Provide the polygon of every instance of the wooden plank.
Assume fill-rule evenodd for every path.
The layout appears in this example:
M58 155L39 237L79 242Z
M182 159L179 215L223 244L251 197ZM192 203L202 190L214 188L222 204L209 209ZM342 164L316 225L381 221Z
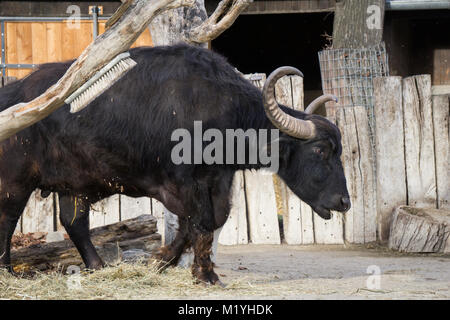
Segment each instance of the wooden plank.
M18 62L17 49L17 23L11 22L5 23L6 35L5 40L6 58L6 62L11 64L15 64ZM7 75L10 76L18 77L18 70L9 68L7 71Z
M377 173L377 207L378 213L377 220L379 235L379 240L384 241L388 240L392 214L395 207L406 204L406 178L404 152L403 131L402 90L402 81L401 77L381 77L374 79L374 85L376 128L376 151Z
M450 104L448 95L441 95L432 97L432 107L434 134L435 159L436 169L437 199L437 208L443 208L450 209L450 165L449 167L450 159L450 144L449 137L450 133L449 116L449 110Z
M161 202L157 200L152 198L151 201L152 215L156 217L157 219L157 226L158 232L162 237L162 245L166 244L165 239L165 233L164 214L164 210L165 210L164 206Z
M431 75L421 75L405 78L403 80L403 111L405 150L408 202L409 205L419 207L436 207L436 189L435 170L432 115L431 104Z
M313 244L315 241L314 226L313 217L314 213L312 209L309 205L302 201L300 202L301 224L302 240L302 244Z
M119 222L120 216L119 195L114 195L110 197L97 202L91 206L90 215L90 228L93 228L105 225L114 223Z
M278 213L283 215L283 231L284 239L287 244L302 244L301 219L301 201L287 186L277 175L274 175L274 182L277 206ZM293 91L291 79L291 76L285 76L278 80L275 86L275 94L277 102L288 107L293 108ZM297 96L299 91L304 91L302 90L297 90Z
M364 243L376 241L376 226L377 218L376 195L376 178L375 157L371 139L371 132L367 115L367 110L363 107L356 106L354 109L355 119L359 148L359 172L361 176L362 186L360 190L363 198L364 212L364 224L363 228L364 239Z
M53 62L62 61L62 44L61 46L62 39L62 22L46 22L47 40L47 54L48 62Z
M136 198L128 197L124 195L120 195L120 219L121 221L133 218L143 214L151 214L151 199L147 197L142 197Z
M336 111L336 122L342 134L342 154L341 159L343 164L344 172L347 182L347 187L351 200L351 208L345 215L345 226L344 230L345 236L345 240L351 243L363 243L364 237L365 236L358 233L358 227L355 233L355 228L354 223L357 217L363 216L363 202L359 192L359 188L361 185L360 176L358 170L357 156L358 148L357 138L354 134L356 131L356 125L352 110L353 106L348 108L338 108Z
M244 173L245 179L248 214L248 219L250 234L250 239L253 244L280 244L280 235L278 221L274 187L272 178L272 174L263 174L261 171L257 172L254 170L245 170Z
M376 241L376 191L373 162L372 147L370 140L370 132L368 124L367 112L364 107L356 106L347 108L339 108L336 113L337 123L342 135L342 161L352 205L351 209L344 216L345 221L344 228L345 240L351 243L363 243Z
M62 61L69 60L76 58L77 56L74 50L75 48L75 40L76 34L79 30L75 29L71 29L69 25L67 23L63 22L61 26L62 33L61 34L62 57Z
M120 221L120 195L116 194L106 199L105 198L105 203L103 207L104 211L104 225L112 224Z
M46 23L42 22L35 22L31 24L31 28L32 50L32 64L39 64L43 63L48 62L47 51L47 28Z
M18 62L16 63L31 64L32 62L32 41L31 22L21 22L17 24L17 31L16 35L17 39L17 54ZM28 69L18 69L17 77L21 78L25 77L32 70Z
M80 24L80 29L76 30L74 34L74 53L75 57L78 57L83 51L93 40L93 35L92 22L90 21L81 21Z
M333 213L331 219L327 220L323 219L316 214L313 215L314 233L314 239L316 244L344 244L343 235L343 222L342 215L338 213Z
M292 107L297 110L301 110L300 111L304 110L304 95L303 78L298 76L292 76L288 78L290 78L292 90Z
M135 43L130 47L132 48L142 46L152 46L153 44L151 38L150 32L148 28L138 37L138 38Z
M286 190L286 196L287 206L285 214L283 216L283 229L284 239L287 244L302 244L303 242L302 234L301 211L301 202L299 198L291 191L289 187L285 186Z
M23 213L22 224L22 233L37 232L48 232L54 230L53 221L54 214L53 207L53 197L54 196L50 195L46 198L42 198L39 189L36 189L31 195L28 201Z
M231 209L228 218L221 231L218 240L220 244L225 245L247 244L248 243L246 207L244 184L244 173L240 170L235 173L230 195Z

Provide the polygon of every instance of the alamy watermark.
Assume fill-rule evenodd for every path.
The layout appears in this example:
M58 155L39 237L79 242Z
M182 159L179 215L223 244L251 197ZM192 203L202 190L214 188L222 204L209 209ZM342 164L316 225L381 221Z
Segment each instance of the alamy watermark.
M66 272L69 276L66 283L69 290L79 290L82 288L81 283L81 270L79 266L73 265L69 265L66 271Z
M379 266L375 265L370 265L369 267L368 265L366 272L368 274L372 274L367 278L366 283L366 285L367 289L372 290L380 290L381 286L381 269Z
M381 8L377 5L370 5L367 7L367 11L366 11L368 16L366 20L366 24L368 29L371 30L378 29L376 30L381 30L382 28L382 15Z
M259 164L273 174L279 170L279 129L261 129L257 130L251 128L245 131L242 129L225 129L225 133L221 130L213 128L209 128L203 132L203 126L201 121L194 121L193 132L193 137L190 130L184 128L180 128L173 131L171 137L171 141L178 142L172 149L171 154L171 159L173 163L177 165L186 164L205 164L210 165L214 164L243 165L247 164L252 165Z

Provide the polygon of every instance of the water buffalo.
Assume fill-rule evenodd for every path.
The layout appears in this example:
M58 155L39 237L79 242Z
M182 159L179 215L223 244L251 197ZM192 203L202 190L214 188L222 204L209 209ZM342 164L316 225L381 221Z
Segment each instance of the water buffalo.
M139 64L80 113L73 114L64 106L43 120L0 143L0 264L10 268L10 241L17 222L32 191L37 188L50 192L58 192L60 197L61 221L79 252L87 268L96 269L104 265L91 242L89 234L89 208L92 203L117 193L133 197L146 196L156 198L179 217L179 231L171 244L160 249L156 257L172 265L188 247L193 247L195 255L192 272L199 280L211 283L219 282L210 259L213 231L225 223L230 209L229 198L233 175L239 169L265 167L260 162L227 164L213 163L175 164L170 154L176 142L171 139L175 129L184 128L191 133L195 121L201 121L204 130L213 128L223 132L227 129L279 129L279 175L298 197L310 205L324 219L330 219L330 210L345 212L350 207L350 203L341 161L341 137L338 128L324 117L297 111L278 104L274 97L274 83L285 74L301 74L298 70L287 67L279 69L268 78L262 92L245 79L221 56L209 50L185 45L130 49L131 57ZM27 102L42 93L62 76L72 62L45 64L25 78L0 89L0 106L1 110L20 102ZM314 109L325 97L314 103L308 110Z

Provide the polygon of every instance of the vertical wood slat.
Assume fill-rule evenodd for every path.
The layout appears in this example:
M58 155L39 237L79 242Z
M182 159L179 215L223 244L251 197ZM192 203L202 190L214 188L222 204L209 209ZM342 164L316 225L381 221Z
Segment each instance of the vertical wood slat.
M419 76L414 76L403 79L403 113L405 145L405 154L408 200L408 204L412 206L425 207L436 207L436 189L434 151L433 134L433 124L431 100L431 75L421 75Z
M280 233L278 221L276 198L273 180L273 175L267 172L251 170L244 170L245 187L245 191L247 203L247 212L249 228L249 237L252 243L259 244L277 244L281 243ZM256 87L262 89L266 78L265 74L246 75Z
M230 212L226 222L223 227L219 235L218 242L223 245L229 245L248 244L248 233L246 211L245 191L244 186L244 173L240 170L235 173L233 180L230 196Z
M17 31L16 35L17 39L17 59L18 59L17 63L32 64L32 39L31 24L29 23L21 22L17 24ZM25 76L29 73L29 70L19 69L17 76L21 78Z
M360 106L345 108L338 108L336 114L337 123L342 135L342 161L347 182L347 186L350 195L352 206L348 212L344 214L345 228L345 240L351 243L364 243L376 241L376 189L374 173L372 147L370 139L370 132L368 122L367 112L365 108Z
M71 26L64 21L42 21L40 22L5 22L5 36L6 62L12 64L39 64L49 62L57 62L76 59L81 53L92 41L92 21L80 21L78 29L72 29ZM148 29L141 34L132 47L141 46L152 46L151 36ZM17 69L7 68L7 75L22 78L31 73L34 69L26 68ZM104 21L99 24L99 33L104 33Z
M6 28L5 37L5 45L6 63L17 63L18 59L17 54L17 23L5 23L5 30ZM17 77L18 75L17 70L11 69L7 69L7 75Z
M405 204L407 196L406 183L405 160L404 156L402 96L402 81L401 77L383 77L374 79L374 87L376 127L376 151L377 173L377 220L379 235L379 240L384 241L388 240L392 214L395 207Z
M47 47L46 45L47 53L47 58L49 62L54 61L63 61L62 54L62 48L61 44L62 34L62 24L58 22L46 22L47 42Z
M44 63L48 61L47 50L47 28L46 23L40 23L35 23L31 24L31 39L32 51L31 60L33 64L37 64Z
M312 243L314 238L312 234L313 233L312 216L312 211L308 210L308 206L303 203L281 179L277 177L274 182L278 184L284 191L284 197L282 200L285 204L286 207L283 212L283 230L284 238L287 244L293 244ZM277 102L286 106L299 110L303 110L303 78L296 76L285 76L276 83L275 90ZM311 234L311 238L304 234L310 232ZM310 225L310 231L306 226ZM307 219L311 219L308 224ZM301 227L305 224L305 228Z
M102 226L120 221L120 199L118 194L112 196L97 202L91 206L90 215L90 228L94 228L100 226Z
M302 244L302 230L301 219L302 215L301 206L301 201L281 179L278 175L274 175L274 183L276 187L277 205L278 211L281 209L283 217L283 231L284 239L287 244ZM303 103L303 82L301 77L285 76L278 80L275 86L275 95L278 103L294 109L301 110ZM299 88L296 88L296 102L293 101L294 93L294 89L291 78L296 80L294 80ZM279 209L281 201L282 208Z
M274 186L271 173L253 170L245 170L244 174L245 180L245 192L247 201L248 215L248 220L251 242L255 244L279 244L281 243L279 227Z
M450 101L448 95L437 95L432 97L432 109L433 119L434 139L436 171L437 197L437 209L443 208L450 209L450 139L449 141L450 129L449 121Z
M152 210L151 205L151 199L146 197L142 197L136 198L128 197L124 195L120 195L120 219L121 221L133 218L143 214L151 214Z
M37 232L49 232L54 230L53 221L54 223L54 214L53 209L54 203L53 198L53 194L51 194L46 198L41 198L41 191L37 188L31 195L23 212L22 217L22 233Z
M161 236L161 242L164 246L165 242L165 231L164 214L164 210L165 210L164 206L161 202L157 200L152 198L151 201L152 214L157 220L157 228L158 232Z

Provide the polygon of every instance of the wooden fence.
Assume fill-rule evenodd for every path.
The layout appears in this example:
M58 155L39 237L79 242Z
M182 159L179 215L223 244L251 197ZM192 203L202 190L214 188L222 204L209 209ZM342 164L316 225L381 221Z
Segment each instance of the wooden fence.
M6 21L4 34L5 52L5 63L17 65L24 64L39 64L49 62L56 62L69 60L77 58L81 53L93 40L93 28L92 21L88 20L80 20L76 26L66 20L59 21ZM7 76L21 78L32 72L31 68L16 68L7 68ZM152 42L148 28L136 41L132 46L151 46ZM99 21L98 26L99 35L105 31L105 21Z
M236 172L232 188L232 206L230 216L219 237L219 243L229 245L252 243L259 244L278 244L284 241L289 244L321 244L366 243L378 240L387 240L392 212L396 206L405 204L441 208L449 208L449 101L447 95L431 96L431 79L428 74L406 78L394 77L383 77L374 79L375 117L375 134L369 129L367 110L363 107L337 107L333 119L342 132L342 160L353 207L344 215L336 214L329 220L324 220L314 213L309 206L296 197L277 176L249 170ZM48 60L63 60L75 57L89 42L79 39L80 35L64 31L64 24L51 22L36 24L7 23L7 63L39 63ZM115 195L93 205L90 212L90 226L95 227L131 218L144 213L150 213L158 218L159 230L164 230L163 205L151 198L131 198L121 195ZM63 229L59 222L58 194L52 194L43 200L38 190L32 194L16 231L25 233L40 231L45 232ZM278 102L299 110L303 109L303 83L300 77L284 77L277 83L276 92ZM250 79L260 88L264 83L265 75L249 75ZM29 34L47 43L41 47L33 42L27 43L25 35ZM20 77L26 75L27 70L10 70L8 74ZM136 45L151 43L150 35L145 35ZM92 36L88 22L83 22L87 38ZM65 51L64 46L66 42L71 44L72 51ZM375 136L375 149L370 139ZM62 46L57 48L58 41L62 41ZM104 29L100 23L100 33Z
M397 77L388 77L375 79L376 150L378 231L382 240L388 239L393 207L405 204L420 207L450 208L449 163L449 95L432 96L430 75L419 75L405 78Z

